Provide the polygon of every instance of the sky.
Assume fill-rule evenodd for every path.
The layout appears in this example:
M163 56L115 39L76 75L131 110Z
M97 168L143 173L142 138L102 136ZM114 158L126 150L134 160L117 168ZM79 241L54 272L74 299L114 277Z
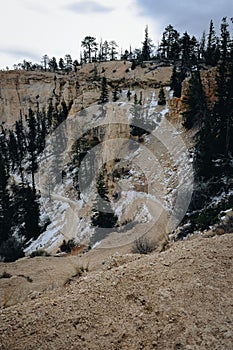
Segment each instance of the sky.
M115 40L120 49L129 49L130 43L133 48L139 48L144 38L144 31L147 24L149 28L149 35L155 45L157 45L163 31L168 24L172 24L181 34L185 31L200 38L204 30L208 32L210 19L213 19L216 30L220 27L221 20L225 15L230 20L233 15L233 0L113 0L3 0L0 7L1 12L0 29L0 69L4 69L8 66L11 70L14 64L21 63L25 59L34 63L40 63L43 55L47 54L50 58L54 56L58 59L69 53L73 59L79 59L81 46L81 42L86 35L94 36L99 43L101 39L109 41Z

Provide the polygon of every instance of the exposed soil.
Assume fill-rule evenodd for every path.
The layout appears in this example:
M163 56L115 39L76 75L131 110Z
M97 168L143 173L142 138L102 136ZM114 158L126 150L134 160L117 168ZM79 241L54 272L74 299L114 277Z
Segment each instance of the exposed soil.
M75 261L77 257L24 259L13 264L0 264L0 274L4 271L13 274L21 273L35 279L39 270L37 283L50 285L52 279L56 276L59 287L51 291L45 291L13 306L2 308L0 312L0 350L59 349L128 349L132 350L145 349L212 349L232 350L233 346L233 290L232 286L233 274L232 252L233 242L233 233L209 238L197 238L183 242L173 243L164 253L155 252L147 256L127 254L115 254L107 259L101 251L96 251L98 269L93 269L96 255L92 253L92 271L85 273L80 277L74 277L64 283L64 274L61 279L61 269L69 278L74 272ZM13 278L0 279L1 288L4 288L3 283L9 283ZM34 284L23 278L25 284ZM49 266L54 266L49 273ZM79 264L86 263L80 259ZM101 257L104 263L100 265ZM44 263L44 273L41 272Z

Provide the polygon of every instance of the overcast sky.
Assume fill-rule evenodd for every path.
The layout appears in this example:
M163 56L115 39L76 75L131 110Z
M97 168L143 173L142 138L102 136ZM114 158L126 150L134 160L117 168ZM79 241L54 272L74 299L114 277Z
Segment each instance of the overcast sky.
M233 0L111 0L6 0L2 0L1 9L0 32L0 69L8 66L12 69L13 64L21 62L25 59L30 61L40 63L41 57L45 54L59 58L69 54L75 59L79 59L81 41L87 34L96 37L97 41L104 40L115 40L121 48L128 49L130 44L134 47L140 47L144 37L145 25L149 25L149 34L156 46L164 29L168 24L172 24L181 33L187 30L190 34L194 34L199 38L204 30L208 31L210 18L214 20L215 28L219 28L222 17L228 16L229 20L233 15Z

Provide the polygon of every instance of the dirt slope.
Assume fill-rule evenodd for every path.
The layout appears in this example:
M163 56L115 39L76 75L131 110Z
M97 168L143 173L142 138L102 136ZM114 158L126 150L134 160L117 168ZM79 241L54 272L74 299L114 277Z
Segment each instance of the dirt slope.
M145 349L212 349L232 350L233 346L233 331L232 327L233 317L232 258L233 234L210 238L199 238L184 242L172 244L168 250L162 253L153 253L147 256L127 255L116 255L106 260L101 270L90 272L67 285L50 292L46 292L34 300L27 301L0 311L0 349L19 350L39 349L43 350L54 349L99 349L128 349L132 350Z

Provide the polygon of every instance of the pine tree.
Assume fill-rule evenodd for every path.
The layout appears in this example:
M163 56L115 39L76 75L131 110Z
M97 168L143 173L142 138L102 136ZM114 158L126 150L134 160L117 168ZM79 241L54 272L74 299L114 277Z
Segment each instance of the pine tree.
M114 88L113 93L113 102L115 102L119 100L118 92L119 94L119 92L117 84Z
M186 110L182 113L184 120L183 124L185 128L190 129L196 126L200 127L201 126L206 113L207 109L205 94L203 88L199 70L192 72L192 74L189 83L188 91L186 95L183 99L183 102L186 108Z
M11 189L12 191L12 208L14 215L12 222L13 228L17 233L20 237L25 237L27 241L32 238L36 238L39 236L40 232L39 220L40 214L39 201L38 203L39 197L29 185L19 184L14 184Z
M138 103L141 107L142 105L142 91L140 91L140 97Z
M183 68L182 70L182 67L180 72L177 72L177 70L176 66L174 66L171 78L171 82L170 86L174 93L174 97L180 98L181 97L182 87L182 83L186 76L186 75Z
M214 66L217 64L219 57L219 52L218 41L215 32L213 21L211 19L210 23L209 32L207 41L207 45L206 50L204 53L206 64Z
M51 148L52 148L52 152L51 157L52 155L52 160L50 168L50 178L52 179L53 189L56 184L58 184L62 182L62 174L64 162L63 155L67 145L67 139L66 139L64 131L62 127L58 127L60 128L57 128L52 137Z
M158 105L166 105L166 100L165 93L163 87L161 87L159 92L158 99Z
M24 191L24 196L25 200L24 204L25 216L24 220L25 222L25 234L27 239L33 238L37 238L39 236L40 232L39 220L40 214L39 201L38 203L39 198L37 194L35 193L34 189L27 186Z
M0 140L0 152L1 154L4 159L5 165L7 169L8 174L9 173L10 165L9 155L8 148L7 133L3 125L1 125Z
M55 57L51 57L53 58L49 61L48 65L49 64L50 71L54 72L58 69L58 65Z
M177 69L175 65L173 68L173 69L172 73L170 86L173 91L174 97L181 97L181 85L179 79L179 74L177 73Z
M174 29L172 25L168 25L165 29L164 33L163 33L161 42L159 46L159 51L162 59L166 59L176 61L179 59L180 48L179 39L179 33Z
M74 72L77 72L78 68L77 68L79 64L78 61L79 60L74 60L73 62Z
M16 169L16 165L17 166L19 160L18 155L17 140L13 131L14 130L9 130L8 143L8 147L9 157L11 164L11 170L13 173Z
M92 62L92 52L96 52L95 51L97 48L96 38L90 36L86 36L82 42L81 41L81 46L85 48L84 55L86 61L88 59L89 62Z
M95 207L93 210L93 214L91 218L92 225L96 227L107 228L112 228L117 225L116 224L118 219L117 217L112 210L110 201L108 197L108 190L105 184L104 177L103 173L100 173L97 180L97 191L99 196L100 196L95 203Z
M11 218L10 201L10 197L8 189L8 181L9 175L7 172L6 163L0 152L0 243L4 242L5 241L9 238L10 234L11 226Z
M182 66L186 68L186 69L190 69L192 65L196 63L198 55L198 44L196 38L194 37L191 38L187 32L185 32L178 42L180 42L181 54L181 62Z
M113 61L116 59L116 55L119 53L116 51L116 49L118 46L115 41L111 41L109 42L110 50L110 60Z
M103 104L108 102L108 94L107 81L106 77L104 77L102 78L101 91L101 95L99 100L99 104Z
M101 47L101 61L107 61L108 59L110 50L109 43L105 40Z
M148 35L148 26L146 26L145 31L145 38L143 43L142 52L142 61L149 61L150 59L152 48L152 42Z
M17 143L18 161L18 173L20 174L22 183L24 183L24 173L23 162L26 156L26 139L24 130L23 125L22 116L19 121L16 121L15 127L15 131Z
M129 102L131 99L131 93L130 88L127 92L127 98Z
M60 58L59 61L59 65L58 63L60 70L62 70L63 71L65 66L63 58Z
M68 72L72 71L73 61L70 54L66 54L64 58L65 64L65 68L66 72Z
M36 192L35 187L35 173L37 169L37 135L38 137L37 130L37 122L34 114L32 110L30 108L29 110L29 114L27 120L28 127L27 140L27 149L29 157L28 156L29 164L29 171L31 172L32 184L33 191Z
M231 108L232 104L232 93L229 89L229 84L231 80L231 70L232 64L230 52L230 35L228 29L228 24L225 16L222 21L221 28L220 59L219 64L217 70L217 100L215 104L213 112L212 121L213 134L215 135L216 149L218 149L218 154L227 155L229 148L229 140L231 125L232 112Z

